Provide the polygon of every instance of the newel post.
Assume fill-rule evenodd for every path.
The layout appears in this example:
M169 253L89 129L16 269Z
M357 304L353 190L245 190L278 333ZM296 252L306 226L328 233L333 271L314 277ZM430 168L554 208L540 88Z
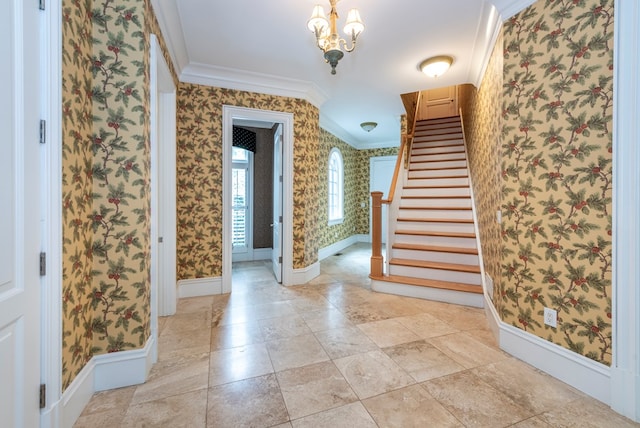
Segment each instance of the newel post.
M381 202L383 193L379 191L375 191L371 193L372 197L372 254L370 262L370 276L375 277L380 277L383 273L383 258L381 252L381 223L382 211L381 213L382 202Z

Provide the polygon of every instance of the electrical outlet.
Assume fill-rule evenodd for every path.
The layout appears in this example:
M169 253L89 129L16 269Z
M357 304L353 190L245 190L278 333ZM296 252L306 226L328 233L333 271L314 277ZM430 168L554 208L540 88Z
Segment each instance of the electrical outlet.
M557 326L557 312L556 310L545 307L544 310L544 324L554 328L558 327Z

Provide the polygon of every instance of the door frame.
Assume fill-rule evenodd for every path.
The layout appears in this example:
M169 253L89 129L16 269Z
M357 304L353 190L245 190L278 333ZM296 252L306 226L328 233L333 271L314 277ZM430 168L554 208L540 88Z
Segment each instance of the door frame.
M158 316L172 315L176 312L177 300L176 261L176 88L171 73L164 57L156 35L151 34L150 47L150 133L151 165L151 228L150 232L151 262L150 268L151 282L151 333L157 338Z
M222 112L223 156L222 194L222 293L228 293L232 291L232 241L231 237L232 227L231 219L232 147L233 120L243 120L282 123L283 129L283 192L282 196L283 200L283 272L282 285L288 285L292 284L294 272L293 267L293 143L293 130L294 118L292 113L281 112L226 105L222 105Z
M47 385L45 394L46 406L40 413L40 427L57 426L59 422L59 402L62 395L62 262L63 258L62 243L62 74L62 9L61 0L49 0L41 18L41 116L46 122L47 133L41 168L43 176L42 203L46 215L42 223L43 247L42 251L47 254L47 273L42 279L41 295L40 340L40 377L42 383Z

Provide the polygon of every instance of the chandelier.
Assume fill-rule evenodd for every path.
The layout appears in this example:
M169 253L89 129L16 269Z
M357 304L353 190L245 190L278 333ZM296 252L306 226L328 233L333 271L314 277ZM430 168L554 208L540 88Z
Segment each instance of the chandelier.
M331 74L336 74L336 67L339 61L344 55L341 45L347 53L354 50L356 45L356 40L359 35L364 29L364 25L357 9L352 9L348 12L346 24L343 30L346 35L351 37L351 48L347 47L347 42L339 37L336 22L338 18L338 14L336 8L336 3L340 0L330 0L331 9L328 20L321 5L315 5L312 15L307 24L309 30L315 34L318 47L324 52L325 61L332 66Z

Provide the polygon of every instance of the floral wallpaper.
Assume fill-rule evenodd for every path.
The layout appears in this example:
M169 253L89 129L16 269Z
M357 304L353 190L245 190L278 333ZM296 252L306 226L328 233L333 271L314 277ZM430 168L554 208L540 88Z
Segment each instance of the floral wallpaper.
M294 153L293 192L294 268L303 268L316 262L318 258L318 204L319 180L318 176L319 148L318 137L319 129L317 109L305 100L183 83L179 84L177 98L177 261L177 279L216 277L222 273L222 106L227 105L294 113Z
M503 252L502 274L496 306L504 321L604 364L611 364L611 293L612 93L613 0L548 0L537 2L506 22L504 28L504 61L502 174L503 182L502 215ZM543 324L543 306L558 310L558 328L551 328Z
M62 274L62 312L63 338L62 375L64 389L91 358L93 351L93 335L91 329L94 319L92 291L93 247L93 233L91 220L93 192L93 153L91 149L93 138L92 95L92 52L90 11L92 0L62 0L62 35L63 45L62 66L64 70L62 78L62 125L63 129L62 172L63 229Z
M358 228L358 213L363 209L359 206L362 198L358 193L359 188L358 184L364 177L356 175L360 172L358 166L360 159L357 149L349 145L324 129L320 129L320 149L318 166L320 187L318 196L320 208L319 213L319 225L320 231L319 248L323 248L361 232ZM340 152L343 160L344 174L344 223L328 226L328 163L330 151L336 147Z
M69 385L94 354L141 348L150 335L149 290L149 230L150 203L149 198L150 167L149 142L149 35L152 31L159 36L160 46L164 44L149 2L145 0L63 0L63 7L63 247L63 333L62 344L63 390Z
M496 220L496 212L501 209L502 189L501 164L501 138L502 124L501 105L503 70L502 34L496 43L481 84L478 89L469 84L459 86L460 106L462 110L468 154L469 169L473 187L481 246L485 271L495 281L500 281L501 271L502 243L500 226ZM491 296L494 301L497 297Z
M355 175L358 177L358 189L357 194L359 199L357 203L358 205L363 201L366 205L364 209L360 208L358 211L357 233L364 234L369 234L371 203L370 178L370 158L374 157L391 156L398 156L399 147L387 147L389 148L366 149L358 151L359 159L357 166L358 170Z

